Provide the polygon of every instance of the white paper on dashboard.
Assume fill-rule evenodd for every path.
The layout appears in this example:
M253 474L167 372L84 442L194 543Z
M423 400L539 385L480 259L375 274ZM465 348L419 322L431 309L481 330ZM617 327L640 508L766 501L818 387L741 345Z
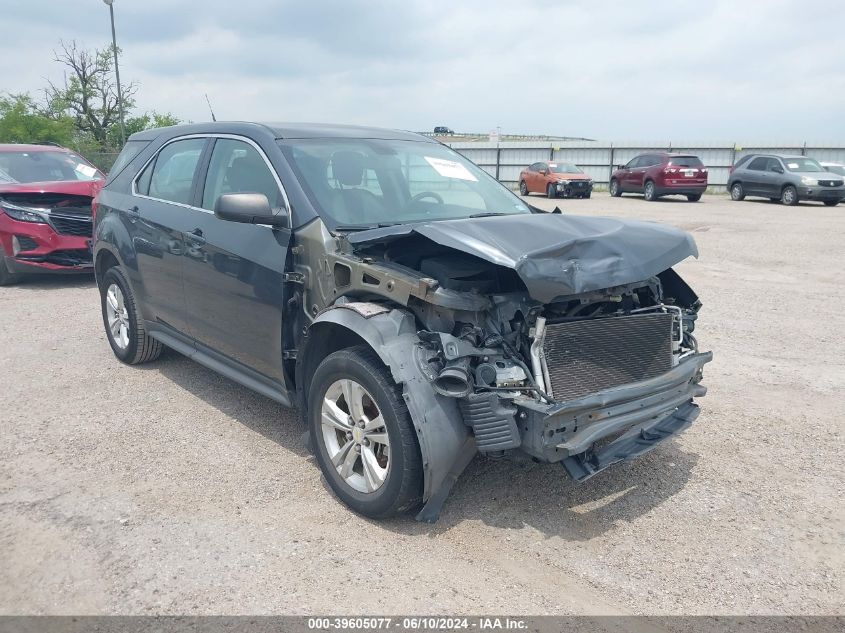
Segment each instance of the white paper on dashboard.
M477 182L477 178L462 164L458 162L426 156L425 159L442 177L471 181Z
M96 173L96 168L80 163L75 167L75 171L80 173L89 178L93 177Z

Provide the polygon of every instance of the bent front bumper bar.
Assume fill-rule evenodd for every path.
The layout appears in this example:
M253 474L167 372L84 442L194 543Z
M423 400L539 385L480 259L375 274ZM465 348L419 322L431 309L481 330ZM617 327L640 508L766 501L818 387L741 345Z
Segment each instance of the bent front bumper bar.
M693 398L706 395L706 388L700 384L703 365L712 360L712 352L691 354L669 371L652 379L613 388L568 401L551 405L528 401L519 402L518 424L522 438L521 449L539 461L562 462L572 476L580 481L619 461L636 457L655 447L659 442L687 428L698 415L698 407L692 403ZM597 449L597 443L609 442Z

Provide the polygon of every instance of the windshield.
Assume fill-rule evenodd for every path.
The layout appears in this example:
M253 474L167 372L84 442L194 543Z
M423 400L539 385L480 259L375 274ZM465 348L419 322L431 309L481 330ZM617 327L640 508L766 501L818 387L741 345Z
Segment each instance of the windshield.
M584 173L581 169L576 166L572 164L562 163L550 163L549 168L552 173L569 174L579 174Z
M407 222L465 218L477 215L530 213L529 208L517 197L485 172L452 150L440 144L414 141L370 139L292 139L278 142L297 175L311 201L331 228L354 230Z
M783 161L789 171L796 172L823 172L825 171L816 160L808 158L785 158Z
M37 150L39 151L8 151L0 153L0 179L12 183L24 183L58 181L89 181L98 179L104 176L87 161L79 156L70 152Z

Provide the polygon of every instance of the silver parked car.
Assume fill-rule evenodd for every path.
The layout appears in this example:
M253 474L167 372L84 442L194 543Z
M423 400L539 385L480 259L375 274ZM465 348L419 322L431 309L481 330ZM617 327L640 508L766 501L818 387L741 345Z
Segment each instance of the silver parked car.
M834 162L820 162L821 166L827 171L839 176L845 177L845 164Z
M738 201L748 196L766 197L790 206L806 200L819 201L828 206L836 206L845 196L845 182L842 176L828 171L814 159L803 156L786 156L770 154L744 157L734 166L729 177L728 186L732 199Z

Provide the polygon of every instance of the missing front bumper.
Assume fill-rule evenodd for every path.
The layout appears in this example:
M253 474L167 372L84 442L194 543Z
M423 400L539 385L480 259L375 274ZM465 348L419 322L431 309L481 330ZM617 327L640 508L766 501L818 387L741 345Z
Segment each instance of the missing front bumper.
M547 462L563 462L574 478L583 480L613 463L640 455L655 446L661 441L685 429L698 416L698 407L691 401L706 394L706 388L700 384L703 365L712 360L712 352L691 354L669 371L650 379L609 389L552 405L526 400L518 403L518 426L521 437L521 449L537 460ZM612 440L597 450L596 444Z
M612 465L619 462L636 458L653 449L661 442L679 433L689 427L699 414L699 407L691 402L686 402L672 413L650 425L639 425L599 449L592 449L580 454L563 459L563 465L574 480L583 481Z

